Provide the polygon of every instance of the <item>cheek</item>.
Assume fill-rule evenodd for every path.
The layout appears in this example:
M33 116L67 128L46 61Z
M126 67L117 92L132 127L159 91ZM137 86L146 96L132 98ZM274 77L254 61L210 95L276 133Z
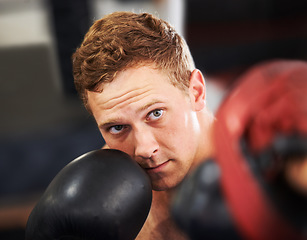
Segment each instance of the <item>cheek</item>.
M177 148L178 152L181 148L183 152L184 151L183 147L184 148L188 147L191 143L191 136L193 135L194 125L193 120L192 120L190 115L188 114L174 114L171 119L168 123L164 130L160 135L160 139L173 149Z
M193 154L193 149L195 149L197 145L197 141L199 136L200 136L200 128L198 120L195 112L190 112L188 113L187 113L180 118L183 120L176 125L176 129L173 131L178 134L177 135L176 137L177 145L180 146L182 154Z

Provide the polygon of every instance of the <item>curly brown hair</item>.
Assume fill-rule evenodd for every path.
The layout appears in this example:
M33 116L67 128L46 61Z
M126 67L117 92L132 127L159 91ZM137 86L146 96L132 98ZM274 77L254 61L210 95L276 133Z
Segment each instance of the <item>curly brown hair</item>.
M138 14L130 12L116 12L106 16L103 18L94 22L85 36L81 45L72 56L73 62L73 71L75 86L87 109L87 91L102 91L102 83L111 82L115 77L118 72L131 67L153 64L156 68L165 72L169 75L170 80L173 85L185 91L188 87L191 73L195 67L191 54L185 41L174 29L169 23L150 14L146 13L142 13Z

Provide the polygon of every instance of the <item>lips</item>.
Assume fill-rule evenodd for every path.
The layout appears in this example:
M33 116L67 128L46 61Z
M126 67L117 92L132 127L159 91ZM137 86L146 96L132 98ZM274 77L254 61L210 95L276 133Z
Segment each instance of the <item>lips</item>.
M149 173L154 173L162 171L167 165L168 165L169 161L168 159L167 161L162 163L162 164L157 165L153 167L145 167L144 169Z

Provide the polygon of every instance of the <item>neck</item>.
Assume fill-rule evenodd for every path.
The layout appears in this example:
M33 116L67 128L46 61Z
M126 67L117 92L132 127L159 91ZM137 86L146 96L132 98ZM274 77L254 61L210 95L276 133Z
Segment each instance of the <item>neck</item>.
M195 160L193 165L192 168L193 169L197 166L202 162L209 158L210 158L214 157L215 153L214 143L213 138L213 134L214 128L215 118L212 113L205 109L203 112L199 113L199 121L201 124L201 129L199 139L199 144L197 154L195 157Z
M177 189L167 189L169 190L161 191L157 191L153 190L152 192L153 196L153 204L163 205L167 204L168 206L173 197L176 190Z

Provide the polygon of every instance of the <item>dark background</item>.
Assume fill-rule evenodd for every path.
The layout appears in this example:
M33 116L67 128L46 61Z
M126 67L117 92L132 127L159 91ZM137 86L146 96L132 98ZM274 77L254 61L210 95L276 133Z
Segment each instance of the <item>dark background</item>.
M49 13L56 48L51 49L43 45L32 45L0 48L0 79L1 83L0 98L4 110L1 115L0 128L0 239L23 239L25 222L29 213L39 196L59 170L69 162L81 154L101 147L104 143L93 120L84 109L75 91L71 71L71 55L80 43L93 20L91 9L92 1L78 0L49 0L45 5ZM230 86L241 72L252 65L265 60L278 58L307 60L307 1L301 0L187 0L185 4L185 35L197 67L201 69L209 79L217 79L224 88ZM51 57L54 53L58 69L58 75L53 72ZM152 2L150 1L121 1L124 5L129 2ZM55 79L60 81L60 91L55 85ZM17 4L26 4L33 1L16 1ZM2 8L0 15L7 12ZM4 1L2 7L10 4Z

